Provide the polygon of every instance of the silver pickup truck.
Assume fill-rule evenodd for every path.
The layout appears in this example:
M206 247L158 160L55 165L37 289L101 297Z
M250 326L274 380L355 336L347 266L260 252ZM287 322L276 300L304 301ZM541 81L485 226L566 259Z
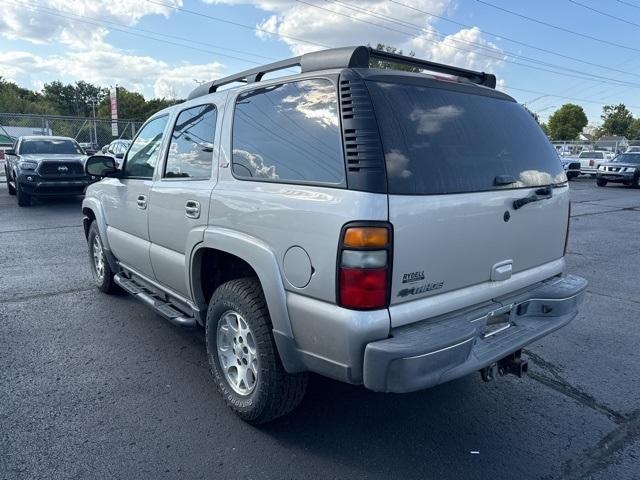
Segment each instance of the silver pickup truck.
M314 52L205 84L193 91L187 101L154 114L139 131L118 169L112 157L95 155L87 160L86 172L104 179L89 187L82 206L92 268L97 285L104 293L123 288L176 325L204 327L209 362L216 386L230 407L244 420L258 424L284 415L302 401L309 371L380 392L407 392L423 389L478 371L488 381L497 373L522 375L528 367L520 349L573 320L586 287L584 279L564 273L570 207L567 177L553 148L526 109L495 88L495 76L360 47ZM371 58L392 64L405 64L447 76L369 68ZM300 67L300 73L265 81L265 73ZM238 88L219 88L240 81Z

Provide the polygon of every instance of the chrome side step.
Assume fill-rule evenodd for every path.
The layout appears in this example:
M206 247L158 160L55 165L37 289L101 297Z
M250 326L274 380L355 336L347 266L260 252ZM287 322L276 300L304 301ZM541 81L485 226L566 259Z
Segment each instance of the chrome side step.
M169 302L159 298L157 293L136 282L135 279L125 277L122 273L114 274L114 282L124 290L136 298L149 306L166 319L175 325L188 328L192 328L196 326L196 320L194 316L189 316L181 311Z

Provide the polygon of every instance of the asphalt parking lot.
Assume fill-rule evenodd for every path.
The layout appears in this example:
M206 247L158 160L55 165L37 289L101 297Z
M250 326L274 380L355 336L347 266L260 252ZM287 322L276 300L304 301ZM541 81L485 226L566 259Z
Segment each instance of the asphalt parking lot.
M527 348L531 374L525 378L505 377L484 385L477 374L416 394L386 396L314 376L305 401L292 415L259 429L243 423L226 408L209 378L202 330L184 331L167 323L131 297L103 295L93 288L81 224L80 199L46 201L21 209L0 185L0 479L73 478L269 478L536 479L640 479L640 217L640 190L615 186L598 189L589 177L571 181L573 208L567 271L586 277L591 284L579 316L565 328Z

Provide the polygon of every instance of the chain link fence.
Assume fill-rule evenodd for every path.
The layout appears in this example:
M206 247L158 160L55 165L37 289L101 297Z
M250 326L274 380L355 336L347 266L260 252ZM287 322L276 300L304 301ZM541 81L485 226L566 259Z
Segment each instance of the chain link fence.
M41 115L6 113L0 113L0 145L12 143L17 137L25 135L53 135L70 137L79 142L94 143L101 147L116 139L132 139L141 126L142 122L127 120L117 120L117 131L112 129L112 120L110 119Z

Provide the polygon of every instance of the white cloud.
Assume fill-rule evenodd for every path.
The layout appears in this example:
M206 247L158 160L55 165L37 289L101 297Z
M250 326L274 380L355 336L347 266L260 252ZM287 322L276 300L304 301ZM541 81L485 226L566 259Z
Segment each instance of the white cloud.
M172 10L159 4L140 0L3 0L0 4L0 32L5 38L26 40L35 44L45 44L57 41L75 48L86 49L102 42L109 30L103 26L96 25L96 21L114 22L126 26L133 26L145 15L161 15L168 17ZM162 2L171 5L182 6L182 0L162 0Z
M356 3L348 0L328 0L324 2L310 1L314 6L292 0L202 0L207 3L220 4L249 4L271 14L256 26L263 30L278 33L295 55L324 48L320 45L338 46L382 43L400 48L406 53L413 51L419 57L472 69L493 71L502 63L504 56L499 47L483 38L481 30L476 27L462 30L447 36L440 34L433 26L435 19L431 14L444 15L456 6L452 0L405 0L401 2L413 8L382 0L362 0ZM268 34L257 32L259 38L268 38Z
M211 79L222 76L223 66L219 63L195 65L186 64L174 67L163 61L147 56L130 55L107 46L87 56L84 52L72 51L62 55L44 57L28 52L20 51L0 52L0 71L9 78L31 78L31 85L43 85L38 79L44 77L70 82L74 82L80 79L103 86L117 84L131 90L140 92L147 96L184 98L196 86L195 79Z

